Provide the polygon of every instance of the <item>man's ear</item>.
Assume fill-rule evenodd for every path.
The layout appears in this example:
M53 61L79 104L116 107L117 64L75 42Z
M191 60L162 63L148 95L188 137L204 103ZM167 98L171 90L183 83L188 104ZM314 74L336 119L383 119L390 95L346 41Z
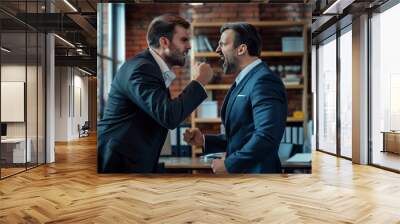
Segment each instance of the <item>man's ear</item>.
M243 44L241 44L240 46L239 44L238 51L238 55L241 56L246 54L247 50L247 45Z
M164 49L167 48L169 48L170 42L168 38L166 37L160 37L159 40L160 47Z

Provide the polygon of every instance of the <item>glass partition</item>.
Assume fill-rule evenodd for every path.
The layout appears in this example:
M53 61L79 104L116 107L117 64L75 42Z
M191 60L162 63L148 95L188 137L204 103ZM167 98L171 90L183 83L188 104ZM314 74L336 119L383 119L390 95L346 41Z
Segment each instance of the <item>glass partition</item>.
M352 37L351 26L350 26L343 30L341 35L339 39L340 43L340 103L340 154L345 157L352 158Z
M320 44L318 50L318 95L318 149L324 151L331 153L336 154L337 133L336 116L336 100L337 96L336 85L336 79L337 75L336 70L336 36L333 36L326 41Z
M400 170L400 101L398 96L400 95L400 70L398 56L400 50L400 46L398 42L400 38L400 30L393 28L398 26L398 21L400 21L400 3L393 7L379 14L374 15L371 19L371 27L372 31L371 44L371 103L371 123L372 159L372 164L389 168L391 169Z
M4 178L11 175L21 172L45 162L45 68L45 61L46 57L45 46L45 34L33 27L23 22L19 18L24 18L30 13L39 13L45 11L44 5L45 1L33 1L35 2L20 1L17 3L14 1L2 1L1 7L6 6L16 10L16 14L10 14L0 10L0 43L1 49L0 66L1 98L0 97L1 124L0 165L0 178Z
M30 162L31 152L26 140L27 127L26 122L26 81L28 67L26 63L27 59L27 50L26 46L27 36L25 32L14 32L4 33L1 34L1 45L3 50L1 52L1 104L0 108L1 112L2 133L1 146L1 170L2 178L22 171L26 169L26 162Z

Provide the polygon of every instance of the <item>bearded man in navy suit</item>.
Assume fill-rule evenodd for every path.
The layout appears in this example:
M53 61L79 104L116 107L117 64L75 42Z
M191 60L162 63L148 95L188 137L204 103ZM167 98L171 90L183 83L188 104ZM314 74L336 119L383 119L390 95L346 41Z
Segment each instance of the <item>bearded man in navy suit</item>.
M281 173L281 165L278 155L279 146L285 129L287 116L287 97L285 87L280 78L272 73L266 64L260 59L261 49L261 39L255 27L246 23L227 23L220 29L221 35L218 47L216 51L220 56L223 63L224 74L238 74L236 79L226 96L221 111L221 118L226 132L219 135L203 135L199 129L187 129L183 137L189 144L204 148L203 153L226 152L226 158L212 160L212 168L215 173Z

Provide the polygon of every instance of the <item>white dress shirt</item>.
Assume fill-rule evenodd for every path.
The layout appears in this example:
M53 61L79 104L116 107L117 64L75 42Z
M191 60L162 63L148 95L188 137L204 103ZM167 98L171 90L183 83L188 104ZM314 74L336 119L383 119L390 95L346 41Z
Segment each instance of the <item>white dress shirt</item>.
M176 76L174 72L172 72L165 62L159 55L157 52L156 52L151 48L149 48L149 50L151 54L159 66L163 76L166 87L167 87L168 89L171 84L176 78Z
M241 71L238 75L235 80L236 84L236 86L238 85L241 80L243 80L244 77L255 67L263 61L260 59L258 59L249 64L243 69Z

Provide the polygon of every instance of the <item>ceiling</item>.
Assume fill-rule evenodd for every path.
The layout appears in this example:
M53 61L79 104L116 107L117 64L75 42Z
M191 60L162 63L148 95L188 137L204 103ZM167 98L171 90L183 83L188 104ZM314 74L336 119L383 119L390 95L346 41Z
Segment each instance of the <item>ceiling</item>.
M56 65L72 65L82 67L95 73L96 69L96 50L97 40L96 36L97 16L97 1L93 0L0 0L0 24L2 32L2 45L12 50L7 56L7 60L12 61L23 60L26 55L30 58L43 48L43 45L37 44L35 39L36 33L51 32L57 34L60 38L55 37L55 43ZM74 46L67 43L61 39L66 40ZM29 33L35 33L35 35Z
M49 32L53 32L74 45L75 48L58 38L55 38L57 62L60 65L74 63L78 66L85 66L93 71L96 71L96 53L97 39L96 35L97 25L97 2L112 2L114 1L88 0L47 0L47 6L44 0L0 0L0 23L3 33L9 33L1 38L4 46L15 49L15 54L25 55L25 39L21 33L27 29L30 31ZM238 0L229 2L248 2L271 3L308 3L312 5L313 11L313 22L314 27L318 25L317 29L313 30L313 34L317 34L335 20L340 19L340 15L323 15L324 11L332 5L336 0ZM343 2L351 2L344 9L346 13L352 13L382 4L388 0L340 0ZM168 0L131 0L129 1L116 1L123 2L147 3L156 2L172 2ZM36 47L35 43L28 44L27 53L35 52ZM213 0L206 0L200 2L216 2Z

